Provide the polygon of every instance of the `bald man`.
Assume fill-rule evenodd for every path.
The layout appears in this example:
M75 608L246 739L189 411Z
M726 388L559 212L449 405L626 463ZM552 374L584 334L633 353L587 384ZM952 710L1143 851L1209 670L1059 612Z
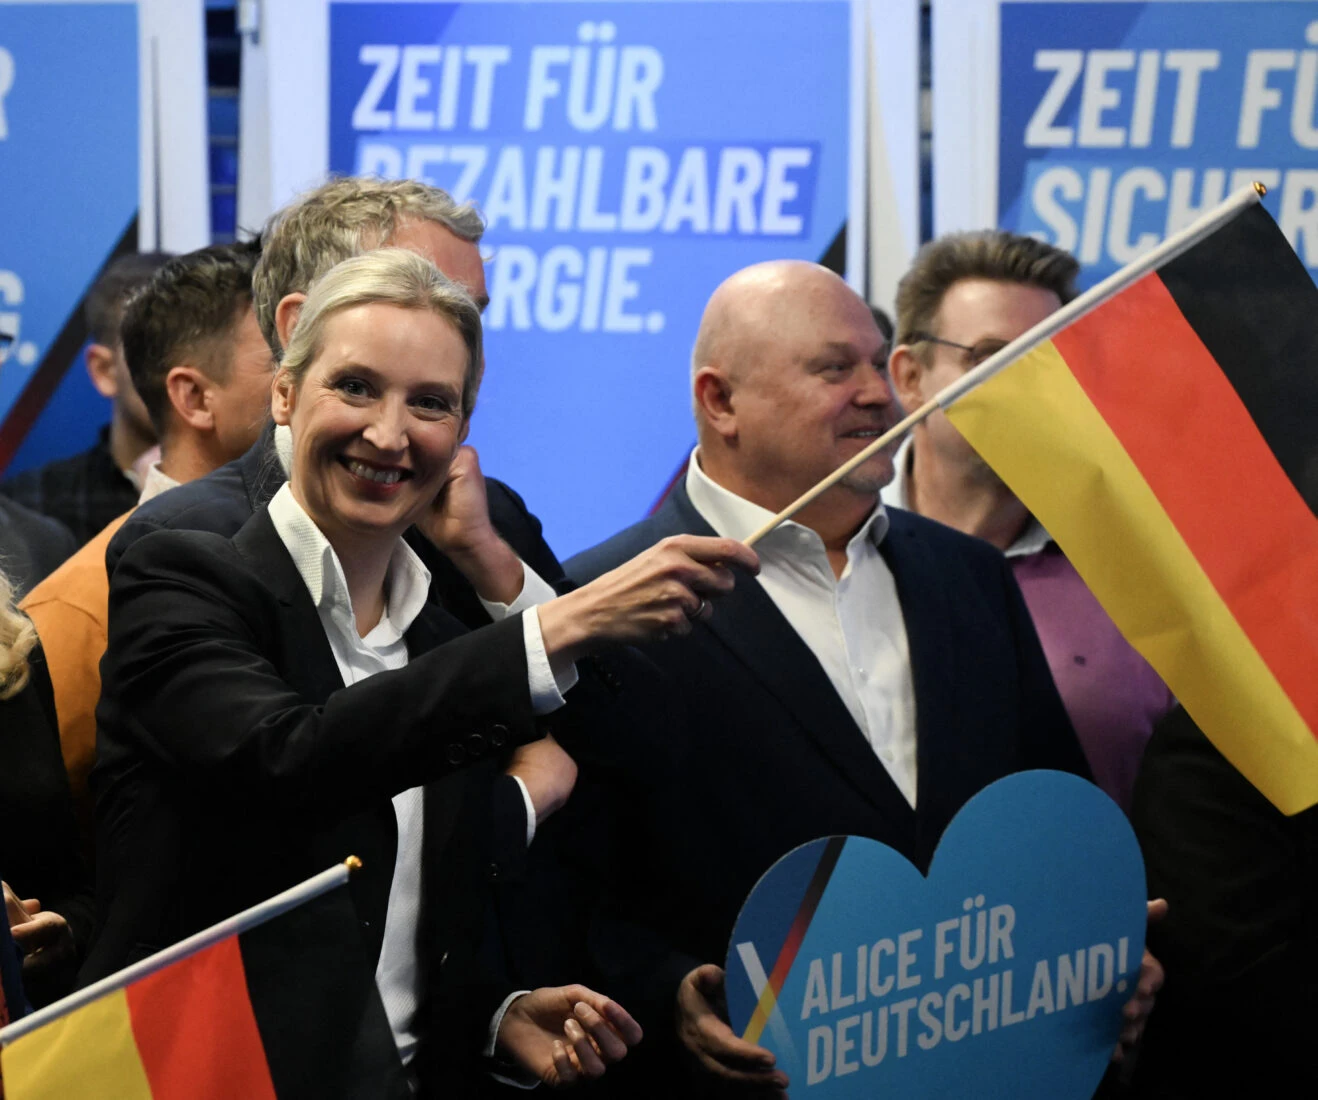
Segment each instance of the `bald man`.
M940 837L956 811L987 783L1021 770L1044 767L1089 774L1019 592L1002 555L988 544L907 512L884 510L878 493L893 475L892 456L882 451L758 544L761 574L738 577L736 589L686 635L650 648L649 655L669 676L684 712L674 728L671 769L609 780L625 856L611 873L614 890L595 950L615 992L638 1016L648 1037L634 1062L611 1082L620 1097L677 1096L670 1066L684 1064L693 1075L683 1095L744 1095L745 1086L771 1095L788 1085L769 1053L735 1038L716 1010L729 937L740 906L759 876L792 848L827 834L863 835L892 846L925 871ZM568 563L569 575L584 583L666 536L687 532L743 539L901 417L886 371L887 344L866 304L834 274L814 264L775 261L738 271L715 291L704 314L693 354L691 387L699 441L685 477L655 515Z

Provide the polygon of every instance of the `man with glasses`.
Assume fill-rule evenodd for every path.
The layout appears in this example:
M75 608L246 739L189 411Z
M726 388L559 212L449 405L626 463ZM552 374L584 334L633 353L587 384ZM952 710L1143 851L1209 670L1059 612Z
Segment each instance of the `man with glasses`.
M1026 601L1059 690L1099 785L1127 811L1142 752L1156 722L1174 706L1174 699L1153 669L1125 640L1045 530L939 410L917 427L895 456L896 475L883 491L884 504L907 509L988 541L1005 553ZM1074 298L1078 264L1071 255L1034 239L999 231L952 234L925 246L899 286L897 336L889 367L897 394L908 410L917 407Z

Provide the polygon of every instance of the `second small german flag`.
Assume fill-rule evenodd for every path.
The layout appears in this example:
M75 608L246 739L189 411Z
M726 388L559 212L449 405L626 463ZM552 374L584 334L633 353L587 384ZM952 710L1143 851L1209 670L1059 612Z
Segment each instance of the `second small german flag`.
M340 887L253 928L232 935L84 1005L10 1042L3 1050L3 1077L6 1100L241 1100L338 1097L387 1098L409 1096L383 1007L357 934L355 915L346 889Z

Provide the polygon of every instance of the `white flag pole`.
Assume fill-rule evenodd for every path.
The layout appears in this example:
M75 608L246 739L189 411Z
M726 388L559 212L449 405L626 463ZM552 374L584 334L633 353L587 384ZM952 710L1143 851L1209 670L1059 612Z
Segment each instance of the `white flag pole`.
M744 540L745 545L752 547L763 537L804 508L884 447L892 443L939 408L944 408L1053 336L1061 330L1146 275L1183 253L1263 197L1267 188L1257 182L1237 190L1219 205L1149 252L1085 292L944 389L793 502Z
M43 1008L30 1014L0 1030L0 1046L5 1046L48 1023L102 997L231 936L250 930L329 891L346 883L351 873L361 867L361 860L350 855L345 861L277 895Z

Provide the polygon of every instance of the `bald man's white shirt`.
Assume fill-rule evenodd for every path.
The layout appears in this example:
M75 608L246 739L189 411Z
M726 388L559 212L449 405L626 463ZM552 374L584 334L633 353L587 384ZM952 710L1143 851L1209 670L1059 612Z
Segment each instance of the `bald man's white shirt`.
M907 634L893 576L878 548L888 529L888 516L876 496L875 509L847 546L847 564L840 578L835 578L822 538L815 531L789 520L755 545L762 565L757 581L812 652L875 753L909 804L915 807L917 787L916 710ZM689 461L685 487L694 507L719 536L742 540L772 517L772 513L717 484L700 469L697 449Z

